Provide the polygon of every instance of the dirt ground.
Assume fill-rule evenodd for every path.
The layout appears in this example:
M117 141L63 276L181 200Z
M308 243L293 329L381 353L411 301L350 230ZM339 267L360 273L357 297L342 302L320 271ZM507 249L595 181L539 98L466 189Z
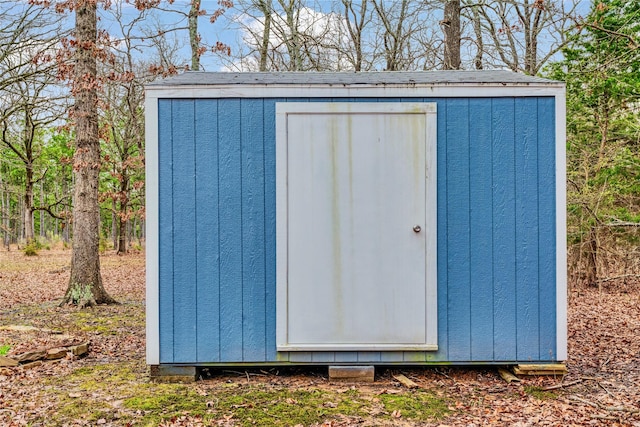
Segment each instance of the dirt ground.
M0 426L217 426L221 425L344 426L356 425L439 426L640 426L640 282L606 282L602 289L569 287L569 374L563 377L523 377L521 382L506 383L493 368L413 368L378 371L375 384L350 386L329 384L324 369L213 370L202 374L205 378L191 385L150 383L144 355L144 253L123 256L107 253L101 259L103 277L107 291L122 304L83 310L56 305L64 292L69 275L70 250L41 250L38 256L28 258L18 250L0 251L0 355L12 356L39 348L52 348L64 340L90 341L90 352L84 357L71 356L29 367L0 368ZM408 390L393 377L401 372L420 387ZM16 325L35 327L29 330L14 330Z

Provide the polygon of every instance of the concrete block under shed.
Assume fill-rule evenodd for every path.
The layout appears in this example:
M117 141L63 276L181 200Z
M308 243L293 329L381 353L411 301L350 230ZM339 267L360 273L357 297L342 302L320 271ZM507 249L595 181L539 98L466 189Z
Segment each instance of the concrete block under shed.
M197 368L194 366L185 366L163 365L152 365L150 368L150 376L152 380L156 382L173 383L188 383L195 382L197 378Z
M375 372L375 366L329 366L329 380L339 382L374 382Z

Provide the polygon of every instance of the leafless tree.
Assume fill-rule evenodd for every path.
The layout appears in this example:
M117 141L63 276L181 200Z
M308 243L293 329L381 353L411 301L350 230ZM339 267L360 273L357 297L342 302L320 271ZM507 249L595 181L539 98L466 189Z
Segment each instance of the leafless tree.
M566 35L575 22L576 9L580 0L563 1L557 0L466 0L463 9L463 14L474 23L476 37L483 52L484 64L491 67L505 66L516 72L522 72L532 75L537 74L544 65L566 45ZM476 64L480 57L476 56Z
M201 68L201 56L208 51L230 54L229 46L218 41L204 41L199 29L201 19L208 19L210 23L214 23L230 8L234 6L233 0L217 0L217 6L212 10L203 9L201 0L191 0L187 3L170 0L136 0L135 5L140 10L153 10L163 14L165 18L162 27L158 26L156 33L148 33L148 37L161 37L169 32L187 32L190 50L190 69L198 72Z

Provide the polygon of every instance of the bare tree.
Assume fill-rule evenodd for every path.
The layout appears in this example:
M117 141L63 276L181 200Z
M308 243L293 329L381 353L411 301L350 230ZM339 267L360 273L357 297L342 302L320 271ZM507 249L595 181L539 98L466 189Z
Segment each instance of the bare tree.
M237 2L241 8L235 23L242 35L243 44L226 67L231 70L243 70L264 71L268 70L307 71L337 70L354 69L350 58L351 52L345 19L341 14L333 12L320 12L300 0L261 0L248 2Z
M400 2L386 3L381 0L372 0L378 19L381 24L381 32L383 44L383 53L385 61L385 71L395 71L405 69L408 59L404 53L409 44L409 37L411 32L407 30L407 24L410 1L402 0Z
M199 30L200 19L208 18L209 22L213 23L229 9L235 5L232 0L218 0L216 8L212 11L208 11L202 7L202 0L190 0L186 5L182 2L154 0L136 0L135 3L138 10L155 10L165 15L165 23L154 33L147 33L151 37L160 37L169 32L182 32L186 31L188 35L191 58L190 70L199 71L201 67L200 57L207 51L230 54L230 48L225 44L218 41L206 43ZM168 16L175 16L173 20Z
M351 43L346 54L353 66L354 71L363 71L368 70L371 66L371 61L365 61L365 39L366 35L365 31L367 26L371 23L371 12L369 8L370 0L365 0L358 2L351 0L341 0L344 7L344 15L346 26Z
M479 26L486 37L487 42L481 37L475 36L481 42L484 53L485 63L493 67L506 66L516 72L522 72L532 75L537 74L543 65L567 44L566 35L575 22L575 12L580 0L563 1L557 0L467 0L463 12L467 18L474 21L474 26Z
M50 63L54 54L56 45L64 35L60 26L53 20L51 11L30 2L19 2L8 0L0 0L0 62L2 69L0 73L0 91L12 84L43 72L43 64Z

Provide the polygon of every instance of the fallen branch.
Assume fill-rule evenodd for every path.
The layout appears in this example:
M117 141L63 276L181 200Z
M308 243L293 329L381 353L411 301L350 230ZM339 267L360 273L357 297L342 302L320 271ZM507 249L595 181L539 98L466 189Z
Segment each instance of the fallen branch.
M640 278L640 275L636 274L626 274L622 275L605 278L599 279L597 281L598 283L602 283L620 279L627 278Z
M596 403L588 401L588 400L581 398L577 396L569 396L569 399L572 400L581 402L595 408L600 408L600 405Z
M599 409L605 410L611 412L623 412L635 414L640 413L640 409L624 407L625 406L605 406L601 404L592 402L574 395L570 396L569 395L569 399L581 402L593 407Z
M610 406L606 406L608 407L603 407L604 410L615 412L613 411L617 411L631 413L635 414L636 413L640 413L640 410L632 408L623 407L623 406L618 407Z
M589 418L595 419L610 420L614 421L618 419L615 417L604 415L594 414L589 416L591 417Z

